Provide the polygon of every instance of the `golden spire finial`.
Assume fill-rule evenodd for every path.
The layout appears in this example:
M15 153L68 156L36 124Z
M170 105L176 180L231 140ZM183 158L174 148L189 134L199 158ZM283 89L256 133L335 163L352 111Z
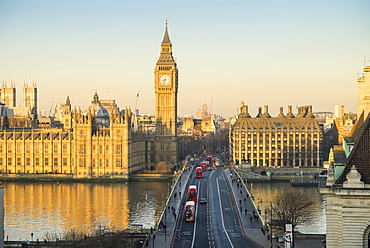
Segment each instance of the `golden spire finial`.
M162 43L163 46L163 43L171 43L169 38L168 31L168 20L166 17L166 24L164 37Z

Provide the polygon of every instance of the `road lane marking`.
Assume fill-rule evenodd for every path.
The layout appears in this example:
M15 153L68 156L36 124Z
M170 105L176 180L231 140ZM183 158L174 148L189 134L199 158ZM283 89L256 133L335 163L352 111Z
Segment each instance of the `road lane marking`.
M234 247L226 230L224 223L223 213L222 206L221 202L222 202L220 194L220 191L218 179L217 177L216 184L217 182L217 187L219 199L220 208L221 212L221 217L223 229L231 246L233 248L234 248Z
M196 203L196 214L194 223L193 234L192 242L191 247L192 248L194 247L195 241L196 227L197 221L198 211L199 203L199 199L197 199ZM197 198L198 198L200 190L200 183L198 180L197 193L198 191L197 196Z

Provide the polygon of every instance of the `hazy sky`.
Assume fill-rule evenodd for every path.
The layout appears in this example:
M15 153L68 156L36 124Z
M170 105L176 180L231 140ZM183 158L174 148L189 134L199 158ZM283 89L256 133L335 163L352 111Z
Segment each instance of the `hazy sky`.
M173 54L177 61L179 69L179 115L195 114L202 102L212 103L212 112L228 116L234 115L241 99L247 104L251 115L256 116L258 106L269 105L270 114L276 116L281 105L287 112L287 105L313 105L313 111L332 111L335 104L347 105L349 111L355 112L357 100L357 76L362 72L365 57L370 61L370 0L304 0L176 1L159 1L140 0L136 1L50 0L0 0L0 79L10 85L10 81L16 81L19 105L21 101L22 86L25 80L37 82L39 109L48 110L69 97L74 105L86 110L96 89L101 99L114 99L122 110L128 105L133 109L136 102L136 95L139 90L138 107L141 113L154 113L154 67L159 54L167 17L170 37L173 45Z

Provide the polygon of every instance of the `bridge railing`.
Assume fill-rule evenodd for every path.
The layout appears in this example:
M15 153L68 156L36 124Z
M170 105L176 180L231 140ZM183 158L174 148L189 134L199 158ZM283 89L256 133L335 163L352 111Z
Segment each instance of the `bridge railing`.
M164 214L165 214L167 206L168 206L170 199L173 194L176 187L176 185L178 185L179 178L181 178L184 171L184 167L182 167L181 172L176 174L175 177L174 183L172 184L172 188L170 193L167 195L166 202L163 206L161 215L157 221L157 223L156 227L158 227L162 219ZM188 168L188 170L192 170L194 168L192 167L190 168ZM182 197L183 197L187 194L183 194ZM190 173L192 173L191 171Z
M243 179L237 171L234 168L232 169L235 174L239 178L242 185L246 191L249 196L249 198L250 198L254 208L255 209L259 219L260 219L261 222L264 227L265 224L263 218L262 218L259 210L256 206L254 201L254 197L250 193L248 188L245 184Z

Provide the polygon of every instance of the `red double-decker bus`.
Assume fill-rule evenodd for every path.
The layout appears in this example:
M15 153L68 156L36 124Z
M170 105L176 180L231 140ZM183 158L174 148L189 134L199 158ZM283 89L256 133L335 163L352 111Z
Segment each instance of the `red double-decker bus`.
M207 168L207 163L208 162L204 161L201 163L201 167L204 172Z
M219 158L215 158L214 161L214 165L216 166L220 166L220 164L221 160Z
M187 201L185 205L185 220L188 221L194 221L195 219L195 202L193 201Z
M196 170L196 177L198 178L202 178L202 167L197 167Z
M197 201L197 189L196 185L190 185L188 191L188 199L186 200L191 201Z

